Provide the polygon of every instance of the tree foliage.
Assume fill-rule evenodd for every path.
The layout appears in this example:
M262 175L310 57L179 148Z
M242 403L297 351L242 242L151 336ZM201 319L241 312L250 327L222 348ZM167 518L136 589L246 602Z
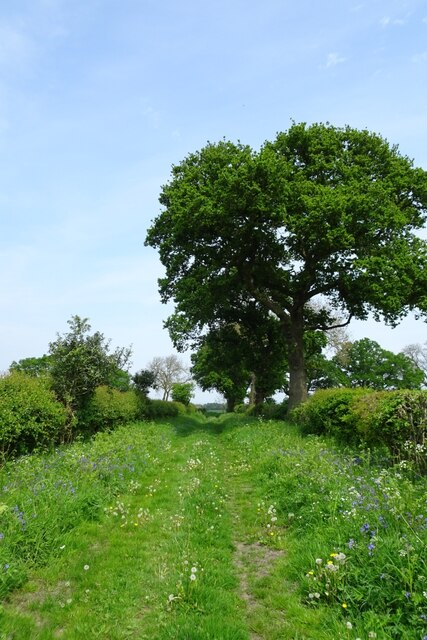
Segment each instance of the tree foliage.
M409 357L402 353L396 354L383 348L376 342L367 338L348 344L342 354L338 353L333 360L340 370L344 386L355 387L366 387L378 390L419 389L424 377L422 370L415 365Z
M40 357L30 357L22 359L18 361L13 361L9 368L11 373L15 371L34 377L46 376L49 375L52 365L52 357L48 355L44 355Z
M118 348L110 354L110 343L101 332L90 333L91 327L87 318L81 318L76 314L68 322L70 331L62 336L58 334L57 340L49 344L49 351L52 361L51 374L53 388L59 399L73 411L82 409L95 392L96 387L103 385L111 386L117 376L117 370L123 368L128 363L131 353L130 348Z
M144 396L148 396L150 388L156 389L156 376L154 372L150 370L146 369L142 369L134 374L132 377L132 381L136 389Z
M309 308L310 302L321 294L348 322L352 316L364 320L371 311L375 317L395 326L410 309L426 310L427 244L413 232L425 225L427 203L427 174L378 135L366 131L320 124L293 124L289 130L279 134L273 142L266 142L258 153L246 145L228 142L210 143L172 168L172 180L161 189L160 201L164 208L148 230L146 244L158 249L167 274L159 282L162 301L175 301L176 314L186 337L200 333L239 304L241 298L255 300L279 320L288 351L290 408L306 398L307 378L304 354L304 335L307 331L331 328L331 316L326 308L315 311ZM171 334L177 344L177 335Z
M190 403L194 393L194 383L187 383L174 383L171 390L172 398L173 402L179 402L187 407Z
M321 355L318 364L317 375L313 381L312 388L315 389L335 387L362 387L379 390L420 389L425 373L404 353L396 354L381 347L377 342L367 338L351 342L342 343L340 348L330 361Z

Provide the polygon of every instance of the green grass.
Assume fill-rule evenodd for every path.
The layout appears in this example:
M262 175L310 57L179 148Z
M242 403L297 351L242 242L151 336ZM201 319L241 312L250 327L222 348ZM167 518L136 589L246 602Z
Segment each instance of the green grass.
M324 640L340 638L421 640L427 633L427 574L425 549L427 538L426 480L410 478L404 468L383 469L367 454L334 451L330 443L319 437L302 438L295 428L284 423L226 415L216 418L185 416L157 424L139 423L98 435L93 441L64 448L50 455L25 457L5 466L0 472L0 587L3 599L0 615L0 639L29 640L96 638L108 640L131 638L165 640Z

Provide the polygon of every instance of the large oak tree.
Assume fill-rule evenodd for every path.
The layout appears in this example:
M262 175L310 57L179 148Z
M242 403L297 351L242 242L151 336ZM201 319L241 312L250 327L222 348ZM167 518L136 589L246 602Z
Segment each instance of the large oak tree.
M327 329L332 326L330 313L317 305L315 312L309 302L322 296L338 315L365 319L371 311L376 319L395 326L411 309L427 310L427 243L415 234L425 224L427 201L427 174L380 136L365 130L334 127L328 124L293 124L288 131L278 134L274 142L266 142L258 152L245 145L225 141L210 143L172 168L171 180L162 188L160 199L163 209L147 232L146 244L158 249L167 274L159 282L162 301L175 301L176 313L194 332L206 330L229 307L238 305L239 297L255 299L279 320L288 351L290 408L305 400L307 392L303 335L309 330Z

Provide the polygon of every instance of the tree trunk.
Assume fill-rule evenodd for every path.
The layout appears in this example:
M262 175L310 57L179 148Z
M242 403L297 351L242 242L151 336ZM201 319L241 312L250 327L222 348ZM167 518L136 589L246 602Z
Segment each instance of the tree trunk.
M236 399L233 397L226 397L226 412L229 413L233 413L235 408L236 403Z
M249 405L251 406L255 405L256 399L256 377L254 373L251 373L251 378L249 394Z
M305 369L304 346L303 340L304 332L304 326L302 309L298 309L292 312L289 325L285 329L285 334L288 344L289 353L288 357L289 361L289 397L288 412L297 406L306 400L308 395L307 388L307 377Z

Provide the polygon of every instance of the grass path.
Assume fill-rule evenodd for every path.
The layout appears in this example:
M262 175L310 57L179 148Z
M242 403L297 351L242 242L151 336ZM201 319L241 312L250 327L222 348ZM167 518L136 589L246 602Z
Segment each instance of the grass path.
M283 560L283 541L269 540L257 506L262 497L262 490L254 485L252 470L254 451L242 449L242 443L221 430L222 424L215 419L202 423L189 420L180 421L176 429L163 424L152 444L153 460L143 475L135 479L130 492L119 496L108 508L100 522L86 523L68 535L59 556L41 569L34 571L22 589L13 593L3 608L0 639L29 640L99 638L111 640L128 638L245 640L282 638L286 621L283 611L274 605L273 595L283 588L278 568Z
M101 506L90 495L87 518L62 533L57 521L59 513L69 514L75 499L79 505L85 496L80 496L77 476L60 480L66 491L77 490L68 496L68 512L61 511L60 505L49 504L56 532L48 551L44 551L45 566L34 566L19 589L12 590L0 606L0 640L421 640L424 619L427 620L427 574L422 554L424 525L419 519L425 494L400 477L367 468L374 483L368 485L369 475L363 477L360 465L327 449L327 443L316 439L304 439L287 424L226 417L205 420L199 417L181 417L169 423L132 425L100 439L92 456L90 449L72 449L68 463L65 454L63 468L84 469L87 479L94 467L98 484L105 476L104 490L116 482L117 490L104 493ZM377 576L384 573L384 557L388 563L387 572L395 571L396 550L404 543L413 551L412 565L401 564L402 586L396 590L391 580L389 601L396 610L368 607L374 595L380 602L388 583L379 589ZM378 500L384 492L389 510L379 511L376 537L366 537L366 517L372 529ZM16 497L10 497L8 519L19 529L23 516L14 506ZM37 469L55 468L58 461L36 460ZM392 524L391 513L404 509L405 517ZM349 557L344 566L334 559L345 550ZM348 515L358 485L358 508ZM415 517L407 527L409 503ZM28 506L20 504L26 519L31 515ZM394 526L398 527L393 539L385 539ZM413 607L406 591L413 585ZM381 530L385 518L389 519L388 529ZM322 563L337 573L325 572ZM38 491L44 486L38 474ZM115 468L114 475L108 475L111 466Z

